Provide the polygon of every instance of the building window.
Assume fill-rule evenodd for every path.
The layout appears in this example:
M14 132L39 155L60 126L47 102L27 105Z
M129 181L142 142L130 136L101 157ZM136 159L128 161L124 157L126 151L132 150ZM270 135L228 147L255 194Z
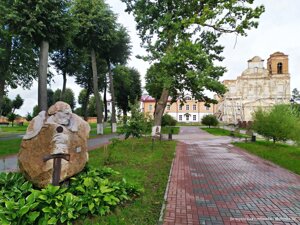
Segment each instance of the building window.
M182 105L179 105L179 110L182 110Z
M186 110L189 110L189 105L186 105Z
M152 111L152 105L150 103L149 107L149 111Z
M167 105L167 110L170 110L170 105Z
M179 115L179 121L182 121L182 115Z
M196 121L196 115L193 115L193 121Z
M208 106L206 106L206 110L209 110L211 108Z
M282 63L281 62L277 64L277 72L278 74L282 74Z
M186 115L186 121L189 121L189 115Z
M107 105L110 106L110 102L108 102Z
M193 105L193 110L196 110L196 105Z

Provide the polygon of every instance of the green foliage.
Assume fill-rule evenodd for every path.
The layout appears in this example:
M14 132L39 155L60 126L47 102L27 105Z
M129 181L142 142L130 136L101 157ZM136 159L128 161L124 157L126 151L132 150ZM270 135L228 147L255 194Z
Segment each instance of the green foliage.
M122 175L126 178L126 180L141 187L145 190L140 198L137 198L135 201L125 205L127 207L118 207L111 213L104 217L88 218L77 224L80 225L109 225L107 224L116 225L144 225L157 224L163 202L164 195L171 166L174 155L176 143L175 141L159 141L154 143L154 147L152 150L152 141L150 137L148 138L130 138L117 143L112 149L111 145L89 152L90 157L89 162L89 166L100 167L107 163L107 156L105 151L106 147L111 155L111 159L108 166L118 171L122 171Z
M218 121L216 117L217 116L211 115L205 115L201 120L201 122L204 126L205 125L209 126L210 129L210 126L217 126L219 122Z
M108 168L103 168L102 170L85 168L85 170L71 179L69 187L62 187L49 185L45 188L40 190L35 188L19 173L0 173L0 193L1 197L0 202L0 223L4 225L9 224L16 224L20 225L33 224L57 224L61 223L72 224L73 221L79 218L84 218L90 215L98 215L102 216L108 213L118 204L131 200L140 194L140 190L123 180L117 181L117 177L118 173Z
M25 118L27 122L28 120L28 122L32 120L33 119L33 115L32 117L31 113L27 112L26 117Z
M23 104L24 100L24 98L23 100L19 94L18 93L14 100L12 100L12 111L13 113L16 109L20 109Z
M140 99L141 95L141 82L140 77L141 77L139 73L136 69L127 67L122 65L119 65L114 68L113 72L114 76L113 75L114 86L116 101L117 106L123 111L123 115L127 115L126 114L130 109L130 104L133 104Z
M18 116L14 113L12 112L7 115L8 121L12 122L12 126L14 126L14 121Z
M177 122L171 115L167 114L163 115L162 119L161 126L175 126Z
M121 0L127 4L127 11L134 14L139 34L148 53L144 60L154 62L147 72L146 77L146 89L150 95L157 99L165 99L156 108L155 117L155 125L160 125L163 108L166 106L167 100L166 96L171 96L173 100L177 99L180 94L184 94L185 91L189 91L195 99L199 99L208 103L217 103L214 99L209 98L204 91L208 90L221 95L225 93L225 87L218 81L225 71L224 67L216 66L215 62L224 60L221 54L223 50L223 46L219 45L218 40L223 33L233 33L242 35L246 35L246 31L252 28L256 28L258 24L257 20L264 11L264 6L252 7L254 0L218 1L201 1L193 0L189 1L173 0L166 1L140 0Z
M0 110L3 116L7 116L12 110L12 103L11 99L10 99L6 96L4 96L3 99L3 103L1 107L1 110Z
M293 100L300 99L300 94L297 88L294 88L292 91L292 98Z
M150 132L151 130L152 122L150 118L149 117L145 117L144 113L140 111L138 102L137 104L131 105L131 117L128 118L127 122L123 126L121 129L120 133L125 134L125 139L129 138L130 136L139 138L144 134L146 134Z
M12 113L14 113L15 110L20 108L23 104L24 100L21 98L19 94L12 100L10 99L6 96L3 97L3 100L0 112L2 112L3 117L4 116L7 116Z
M285 141L289 139L295 141L299 141L300 125L299 117L297 117L297 112L295 112L291 106L287 105L275 105L269 110L264 111L261 109L259 109L254 113L253 118L254 120L252 128L255 131L268 139L272 139L274 143L277 141Z
M32 117L34 117L38 115L39 113L39 109L38 105L35 105L33 108Z

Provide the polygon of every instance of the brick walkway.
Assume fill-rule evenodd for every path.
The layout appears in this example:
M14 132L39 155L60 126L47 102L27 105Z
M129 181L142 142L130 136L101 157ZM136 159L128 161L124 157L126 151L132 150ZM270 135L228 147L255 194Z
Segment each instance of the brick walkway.
M230 138L216 138L194 127L190 128L186 127L182 129L182 134L177 137L181 142L178 144L176 156L173 166L167 197L167 202L164 219L164 225L179 224L188 224L223 225L230 224L234 225L241 224L249 224L253 225L260 224L284 224L295 225L300 224L300 177L252 155L246 153L236 148L230 144Z

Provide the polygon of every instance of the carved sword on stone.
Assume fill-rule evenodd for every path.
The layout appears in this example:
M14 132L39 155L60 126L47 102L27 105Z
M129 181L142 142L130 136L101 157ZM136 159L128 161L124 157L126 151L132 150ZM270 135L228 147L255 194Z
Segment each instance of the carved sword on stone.
M71 160L70 159L70 154L60 153L56 154L52 154L44 157L43 160L45 162L51 159L53 159L53 167L52 184L55 186L59 186L60 177L61 173L61 160L63 159L67 161ZM56 131L59 133L63 132L63 127L59 126L60 127L57 127Z

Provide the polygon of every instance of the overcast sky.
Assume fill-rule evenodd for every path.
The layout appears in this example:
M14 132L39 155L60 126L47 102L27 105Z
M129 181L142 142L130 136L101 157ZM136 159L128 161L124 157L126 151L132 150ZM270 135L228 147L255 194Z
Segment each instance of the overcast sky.
M279 51L289 55L289 70L291 77L291 89L296 88L300 89L300 28L300 0L256 0L254 4L258 5L262 4L265 5L266 11L261 17L259 27L248 32L248 36L244 37L237 37L229 34L222 37L220 43L225 46L223 54L225 59L222 63L228 70L221 79L234 79L242 73L247 67L247 61L256 55L265 60L265 68L266 66L266 61L270 54ZM118 21L124 25L129 31L133 48L131 59L128 64L136 69L144 76L149 65L145 62L134 57L146 53L140 46L140 40L135 29L135 23L133 17L124 12L125 4L118 0L106 0L108 4L112 7L113 11L119 15ZM32 112L33 107L37 104L37 83L35 82L30 90L24 90L20 88L13 90L9 90L9 97L13 98L19 93L25 101L21 109L15 112L21 115L26 115L27 112ZM72 88L77 98L81 88L75 84L73 78L68 78L67 87ZM62 87L62 76L56 76L55 82L51 84L50 88L54 90Z

